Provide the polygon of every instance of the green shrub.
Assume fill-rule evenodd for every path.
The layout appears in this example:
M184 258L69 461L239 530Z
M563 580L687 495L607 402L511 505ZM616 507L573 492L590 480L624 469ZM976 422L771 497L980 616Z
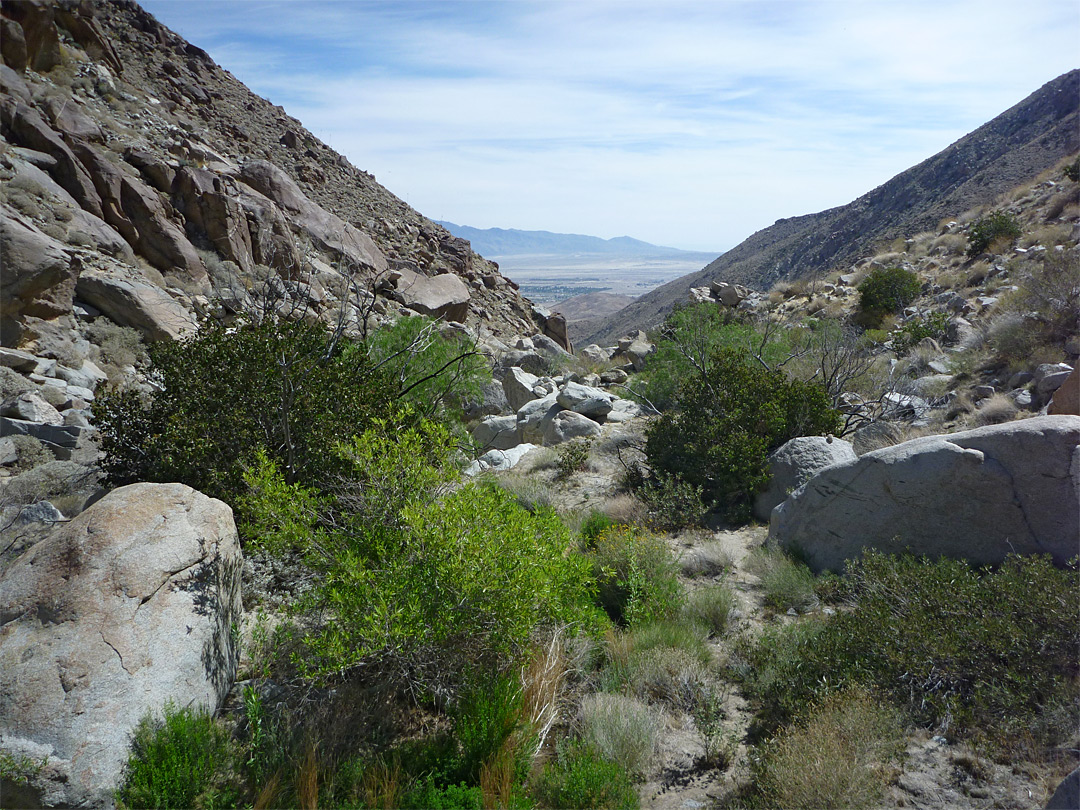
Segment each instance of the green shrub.
M237 782L240 759L237 747L231 740L228 732L203 709L178 708L170 703L165 706L163 719L159 720L147 715L137 726L122 783L116 797L121 806L132 808L236 807L243 797L242 787Z
M972 225L969 234L969 245L967 253L968 257L974 257L986 251L995 241L1004 240L1011 242L1022 235L1022 230L1020 225L1012 215L1005 212L996 212L978 220Z
M882 806L890 779L890 767L903 753L902 728L895 709L877 703L867 692L856 688L832 695L801 724L787 728L766 746L754 763L753 784L762 806L790 808L873 808Z
M605 513L599 510L592 510L588 514L582 524L580 531L582 542L585 548L593 548L597 539L604 531L616 525L616 521Z
M893 350L899 355L904 355L925 338L929 337L935 340L941 340L947 335L949 328L948 316L944 313L930 313L925 315L912 318L907 321L892 333Z
M1080 181L1080 156L1070 163L1066 165L1063 171L1066 178L1074 182Z
M711 635L722 636L728 629L737 605L735 594L727 583L697 589L690 595L684 608L684 613L690 620L703 626Z
M915 722L955 736L974 735L996 745L1015 732L1030 733L1035 739L1050 742L1061 733L1060 722L1074 729L1077 722L1080 630L1075 620L1080 581L1076 570L1057 570L1047 557L1010 557L994 571L975 571L965 561L919 559L869 553L849 568L854 606L825 621L807 619L781 630L768 629L757 644L743 650L751 666L747 690L758 700L764 725L787 722L805 706L845 683L859 683L876 688L906 708Z
M454 715L454 736L461 746L461 779L470 784L478 784L482 767L506 745L511 736L522 730L522 692L512 680L503 674L472 684ZM524 746L518 745L515 770L522 779L528 770Z
M643 482L637 489L637 496L645 506L648 525L658 530L671 531L686 527L700 526L708 511L702 499L702 487L691 483L676 476L660 473Z
M640 800L630 776L622 766L606 758L592 747L580 741L572 741L560 746L555 759L548 764L534 786L534 793L544 806L569 810L638 810Z
M921 291L921 283L916 273L897 267L891 268L874 268L858 286L859 296L859 317L863 326L876 327L886 315L897 313L915 299Z
M655 475L674 477L701 490L704 503L719 509L730 521L743 521L749 518L754 494L768 482L767 453L794 437L840 431L839 415L829 407L824 390L819 385L787 379L782 373L766 369L745 354L725 350L712 356L704 374L687 380L678 393L679 411L665 413L647 430L646 458Z
M567 479L577 472L581 472L587 469L589 455L592 445L591 439L581 439L568 442L559 448L556 464L557 477L561 479Z
M598 603L614 622L631 626L674 615L681 605L682 589L676 577L677 566L665 542L660 538L638 527L618 525L605 530L597 537L594 549L589 554L598 587Z
M480 810L484 807L482 791L479 786L468 786L461 784L438 785L428 777L420 780L403 794L399 804L393 806L402 810Z

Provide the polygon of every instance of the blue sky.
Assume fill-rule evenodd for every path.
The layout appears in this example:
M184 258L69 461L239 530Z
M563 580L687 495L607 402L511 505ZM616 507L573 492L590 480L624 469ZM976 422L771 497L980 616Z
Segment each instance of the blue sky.
M281 105L315 134L425 215L466 225L582 233L608 238L623 235L687 249L725 250L774 220L842 205L942 149L1079 63L1080 4L1074 0L880 1L717 0L632 2L628 0L433 2L357 0L141 0L160 21L200 47L254 91Z

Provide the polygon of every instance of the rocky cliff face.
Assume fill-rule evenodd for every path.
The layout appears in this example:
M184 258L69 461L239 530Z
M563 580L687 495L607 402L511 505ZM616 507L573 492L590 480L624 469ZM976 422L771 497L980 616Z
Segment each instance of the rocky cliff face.
M271 289L291 307L330 322L344 313L354 329L416 312L462 322L483 335L506 336L560 331L500 274L496 265L473 253L469 244L422 216L312 135L282 109L253 94L198 47L183 40L130 0L6 0L0 4L3 64L0 68L0 230L4 259L2 345L50 357L86 354L79 323L102 315L151 339L175 338L192 331L199 317L228 315L258 304L256 293Z
M781 220L756 233L699 271L655 289L613 316L592 324L587 341L606 342L632 329L657 325L677 302L688 299L690 290L719 280L765 290L777 280L811 278L835 267L849 264L870 253L880 242L934 228L942 219L990 201L1080 149L1080 70L1074 70L1049 82L1026 99L942 151L847 205L813 214Z

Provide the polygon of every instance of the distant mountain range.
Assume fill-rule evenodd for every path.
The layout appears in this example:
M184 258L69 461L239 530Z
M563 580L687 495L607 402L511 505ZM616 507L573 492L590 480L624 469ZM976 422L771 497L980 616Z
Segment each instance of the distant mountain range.
M809 277L858 260L888 240L935 228L942 218L955 216L976 206L992 203L999 195L1028 180L1080 149L1080 70L1073 70L1051 81L1013 107L935 155L848 204L814 214L782 219L746 239L699 271L657 287L614 315L595 319L585 326L586 342L595 341L605 345L630 331L659 324L676 303L687 300L690 289L718 281L737 282L763 291L779 280Z
M655 245L626 236L608 239L578 234L568 234L540 231L494 228L482 229L436 220L437 224L443 226L455 236L469 240L474 251L488 258L499 258L509 256L542 255L551 256L577 256L581 255L638 258L699 258L704 262L709 262L721 252L687 251L675 248Z

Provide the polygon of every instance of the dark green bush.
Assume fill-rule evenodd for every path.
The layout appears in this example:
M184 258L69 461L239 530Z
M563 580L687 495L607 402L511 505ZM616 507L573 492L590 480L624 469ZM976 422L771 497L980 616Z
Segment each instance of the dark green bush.
M641 483L636 492L637 496L645 506L647 511L646 523L656 530L671 531L686 527L698 526L702 523L708 511L702 499L702 488L671 474L658 473Z
M204 710L187 708L179 709L168 703L160 720L147 716L137 726L121 786L116 795L119 805L134 809L155 808L236 807L243 801L244 792L238 776L242 762L237 745L233 743L227 731Z
M678 393L679 411L666 413L647 431L646 458L655 476L671 476L701 490L703 503L719 510L731 521L748 520L754 494L768 482L767 454L793 437L840 431L839 415L829 407L824 390L816 384L787 379L781 372L768 370L744 353L723 350L711 356L704 374L686 380Z
M583 471L587 469L589 455L592 445L591 439L579 439L567 443L560 447L557 452L556 468L557 476L561 479L570 478L574 473Z
M949 319L945 313L931 313L911 318L892 333L893 350L899 355L904 355L925 338L929 337L935 340L941 340L947 335L949 328Z
M969 232L969 247L967 253L968 257L974 257L986 251L997 240L1007 240L1011 242L1022 235L1022 228L1013 215L1003 212L996 212L976 221Z
M870 553L849 568L854 607L828 620L807 619L782 630L768 630L749 654L753 671L747 686L761 707L766 726L789 722L805 706L846 683L859 683L876 688L906 708L914 721L955 736L985 737L992 745L1019 731L1045 743L1077 723L1080 629L1075 619L1080 587L1077 571L1055 569L1048 557L1010 557L995 571L976 571L963 561L918 559Z
M915 299L921 291L921 283L916 273L897 267L891 268L876 268L858 285L859 297L859 319L862 325L868 328L876 327L886 315L897 313Z
M1064 171L1066 178L1074 182L1080 181L1080 156L1065 166Z
M617 763L604 759L595 749L581 742L571 742L560 747L556 759L549 763L535 785L533 791L543 806L573 810L636 810L641 804L630 775Z
M583 547L590 548L594 547L597 539L603 532L616 524L615 520L600 510L592 510L587 516L582 524L580 531Z

